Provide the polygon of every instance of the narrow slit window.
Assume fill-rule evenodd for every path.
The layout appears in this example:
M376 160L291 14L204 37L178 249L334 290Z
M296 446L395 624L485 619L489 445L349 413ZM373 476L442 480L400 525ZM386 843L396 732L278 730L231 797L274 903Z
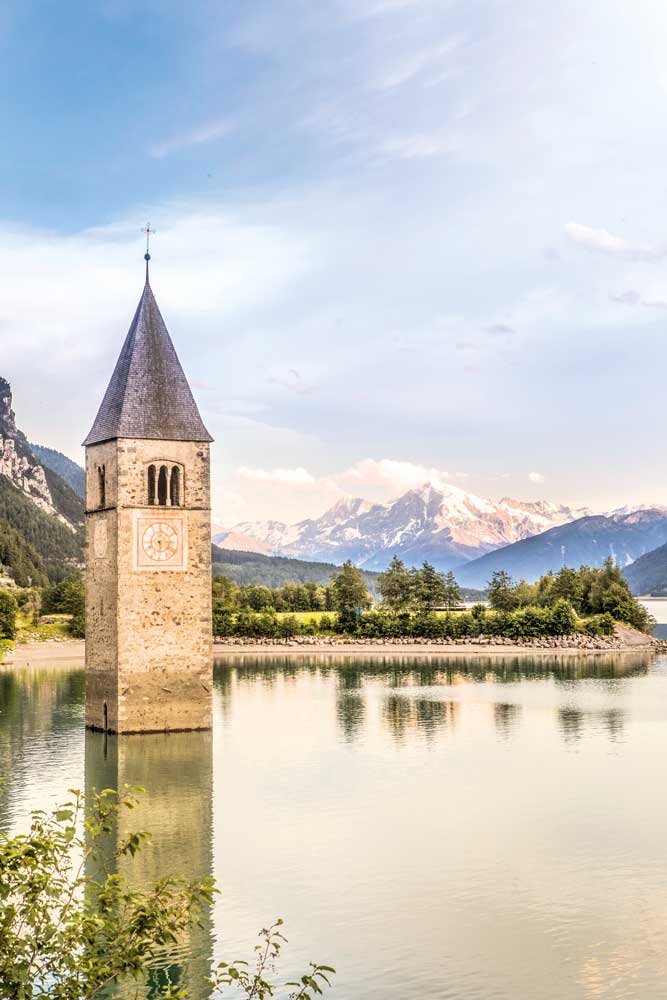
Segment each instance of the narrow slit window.
M173 467L171 471L170 484L170 498L171 506L180 506L181 502L180 497L180 471L178 467Z
M105 472L105 466L98 466L98 475L99 497L99 507L103 509L106 505L106 495Z
M156 500L156 472L155 465L151 465L148 467L147 478L147 483L148 505L154 505Z
M158 505L163 506L167 506L168 488L168 475L166 466L161 466L160 469L158 479Z

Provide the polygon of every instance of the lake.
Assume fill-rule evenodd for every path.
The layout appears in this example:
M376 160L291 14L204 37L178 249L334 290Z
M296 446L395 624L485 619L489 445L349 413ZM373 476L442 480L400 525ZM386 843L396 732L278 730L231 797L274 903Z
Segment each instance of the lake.
M141 783L148 791L131 825L154 833L134 872L138 881L177 871L190 876L214 873L222 890L213 912L174 959L172 978L192 983L194 997L212 959L251 957L257 930L281 915L289 939L281 969L288 978L313 958L338 967L332 998L359 1000L646 998L667 995L667 798L663 790L667 751L667 657L638 656L463 658L292 656L254 658L246 654L215 667L214 733L113 738L83 732L83 672L60 669L0 668L0 769L9 781L0 805L0 827L22 829L30 810L62 800L68 788Z

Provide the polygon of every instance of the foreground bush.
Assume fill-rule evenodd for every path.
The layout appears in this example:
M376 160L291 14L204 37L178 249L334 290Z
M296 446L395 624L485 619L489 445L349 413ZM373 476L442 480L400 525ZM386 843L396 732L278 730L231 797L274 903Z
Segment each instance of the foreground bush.
M168 955L213 900L214 880L189 881L166 877L145 891L134 890L123 876L103 869L103 858L114 862L121 854L132 859L149 835L132 833L118 849L112 839L119 811L135 806L136 799L107 789L86 802L80 792L72 792L73 799L50 815L35 811L28 834L10 837L0 832L0 996L9 1000L35 1000L46 997L61 1000L86 1000L107 995L114 986L122 998L144 996L152 974L168 971L174 960ZM280 920L261 932L253 970L246 962L220 963L213 978L213 995L230 984L245 997L261 998L284 995L310 1000L327 986L332 968L314 963L298 982L288 982L281 988L264 977L273 973L283 939ZM188 997L182 987L167 987L160 997ZM96 879L83 873L92 865L100 872Z

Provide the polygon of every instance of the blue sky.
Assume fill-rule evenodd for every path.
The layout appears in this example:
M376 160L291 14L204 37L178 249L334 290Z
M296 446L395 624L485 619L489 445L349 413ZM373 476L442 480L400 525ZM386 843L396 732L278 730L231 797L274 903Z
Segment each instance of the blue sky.
M78 457L142 288L141 227L148 217L155 226L152 284L215 441L215 516L223 523L268 516L289 520L318 513L346 492L383 500L428 477L490 496L546 497L602 509L634 502L667 502L667 478L661 464L667 313L667 234L663 213L667 136L667 6L657 0L540 3L527 0L285 0L232 2L3 2L0 11L0 108L4 153L0 160L0 374L12 380L19 420L31 437Z

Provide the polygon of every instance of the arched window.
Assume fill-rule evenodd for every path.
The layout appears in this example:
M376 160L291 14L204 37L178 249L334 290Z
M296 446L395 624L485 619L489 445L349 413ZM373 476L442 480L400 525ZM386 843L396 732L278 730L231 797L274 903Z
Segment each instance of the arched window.
M158 505L163 506L167 506L168 492L168 476L167 467L163 465L160 468L158 479Z
M174 466L171 471L170 482L170 500L171 506L180 506L181 502L180 497L180 471L178 467Z
M148 505L154 505L156 501L156 466L151 464L148 468L147 475L147 483Z
M99 501L98 506L103 509L106 505L106 495L105 472L105 466L98 466L98 487Z

